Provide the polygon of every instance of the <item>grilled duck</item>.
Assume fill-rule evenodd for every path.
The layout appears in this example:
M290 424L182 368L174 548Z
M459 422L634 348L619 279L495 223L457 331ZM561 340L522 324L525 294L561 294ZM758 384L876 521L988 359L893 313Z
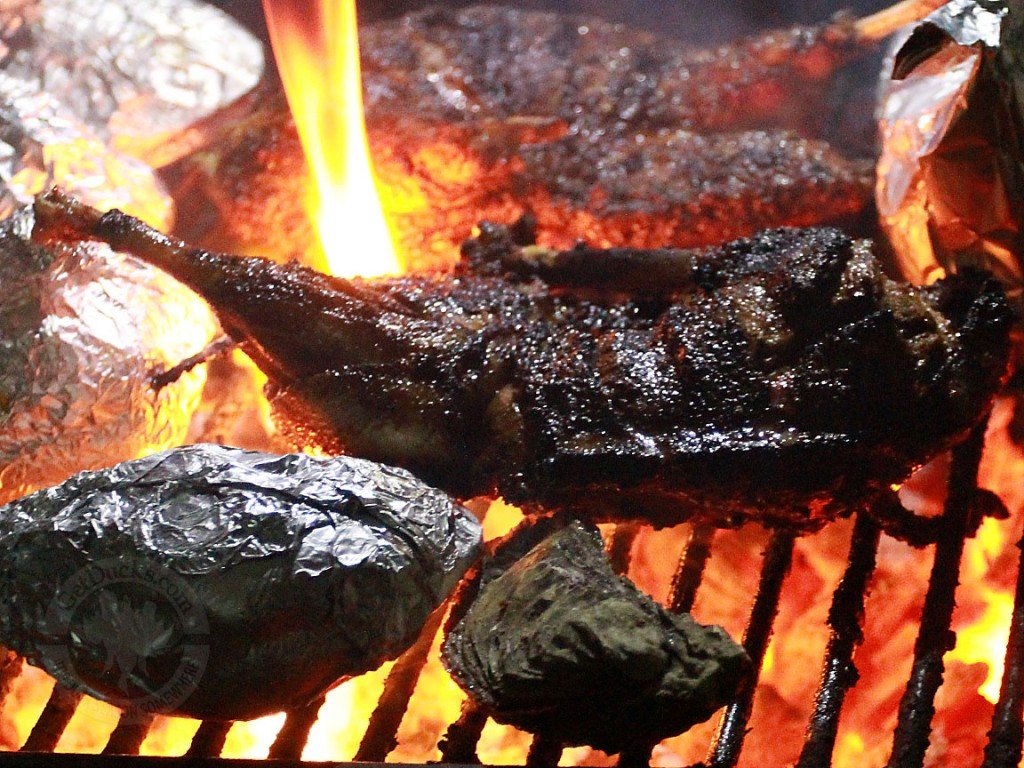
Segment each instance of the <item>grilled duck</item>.
M388 211L405 253L417 268L444 261L480 218L509 219L533 209L546 242L569 248L576 238L613 245L695 247L751 235L764 227L853 222L870 205L874 182L871 144L852 153L848 143L834 147L821 124L830 111L826 97L839 67L874 48L873 40L851 21L769 32L726 46L698 51L671 40L588 17L485 6L453 10L429 10L363 27L361 40L369 138L376 172L385 189L397 190L397 204ZM249 100L249 115L207 124L209 147L184 163L221 214L216 231L204 236L223 248L243 244L280 255L305 254L314 240L301 205L310 181L291 115L278 83L268 81ZM872 97L846 111L860 114L865 125L872 126Z
M592 517L638 517L668 525L696 515L727 524L749 518L813 525L882 491L964 434L984 414L1005 370L1011 314L996 281L970 271L923 289L885 278L870 245L830 229L780 229L709 250L556 252L527 245L528 232L486 226L455 274L364 281L335 279L295 265L195 251L116 211L103 215L54 192L36 200L37 239L97 238L163 268L208 300L227 333L244 345L269 378L268 392L281 424L294 441L398 464L458 496L499 493L513 502L560 508L586 498ZM627 301L607 289L609 266L626 269L622 286L635 292Z

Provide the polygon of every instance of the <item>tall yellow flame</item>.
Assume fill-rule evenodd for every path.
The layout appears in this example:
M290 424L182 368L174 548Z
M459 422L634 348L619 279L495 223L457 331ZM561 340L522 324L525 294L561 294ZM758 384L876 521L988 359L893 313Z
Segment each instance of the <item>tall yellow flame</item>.
M369 276L398 273L400 267L372 170L364 122L355 0L263 0L267 24L279 72L315 184L308 200L310 215L318 234L323 253L317 258L332 274Z

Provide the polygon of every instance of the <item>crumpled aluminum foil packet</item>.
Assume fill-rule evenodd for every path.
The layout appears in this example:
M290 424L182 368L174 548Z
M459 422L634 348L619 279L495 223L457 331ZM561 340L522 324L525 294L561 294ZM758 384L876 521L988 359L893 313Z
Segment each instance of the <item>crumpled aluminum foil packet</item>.
M0 280L5 288L0 300L0 502L64 480L75 471L95 469L182 443L202 389L206 373L200 368L157 392L150 381L153 370L170 367L202 349L216 331L216 323L204 302L164 273L95 243L48 249L29 243L32 215L26 208L34 196L55 183L99 208L132 211L158 228L169 229L173 219L173 203L149 166L108 148L103 139L48 93L39 92L35 83L0 72L0 241ZM0 15L0 27L19 39L31 26L16 26L6 5Z
M172 159L159 156L166 138L250 90L262 74L265 62L262 44L224 12L199 0L17 0L10 4L5 0L0 11L0 70L31 85L35 92L46 93L67 107L76 118L91 128L104 141L157 165Z
M1000 278L1019 311L1024 305L1024 148L1021 144L1022 102L1016 94L1024 79L1024 72L1013 59L1024 52L1021 39L1021 8L1009 13L1006 3L989 0L951 0L917 27L895 55L892 73L884 83L878 110L883 152L878 166L876 196L881 219L906 278L924 284L969 265L987 268Z
M0 410L0 500L5 502L34 489L61 482L76 471L98 468L177 445L184 439L206 377L201 368L184 375L180 380L157 391L150 382L154 370L172 366L201 349L213 337L217 325L203 302L175 280L131 258L112 253L105 245L89 243L50 249L31 243L32 209L21 209L0 223Z
M197 444L79 476L0 509L0 640L65 684L133 712L161 711L214 719L246 719L307 704L340 679L363 673L400 654L415 640L429 614L441 605L480 553L481 526L468 511L403 470L349 457L320 459L304 455L275 455Z
M150 168L141 162L109 149L102 139L47 93L39 92L33 84L0 72L0 219L8 216L19 207L30 203L34 196L56 184L98 208L105 209L115 207L134 212L156 228L167 229L173 221L173 203Z

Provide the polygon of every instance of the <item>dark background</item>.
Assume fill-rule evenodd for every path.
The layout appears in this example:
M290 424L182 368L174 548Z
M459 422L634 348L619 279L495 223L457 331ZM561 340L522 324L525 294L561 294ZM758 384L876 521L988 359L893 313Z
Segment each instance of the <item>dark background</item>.
M843 8L862 15L892 4L896 0L853 0L844 4L833 0L662 0L520 0L513 3L500 3L524 9L541 9L577 13L591 14L697 43L707 44L724 41L765 27L824 21ZM411 10L431 5L458 7L477 4L472 0L358 0L359 15L367 20L397 16ZM217 5L236 17L257 34L266 39L260 0L211 0Z

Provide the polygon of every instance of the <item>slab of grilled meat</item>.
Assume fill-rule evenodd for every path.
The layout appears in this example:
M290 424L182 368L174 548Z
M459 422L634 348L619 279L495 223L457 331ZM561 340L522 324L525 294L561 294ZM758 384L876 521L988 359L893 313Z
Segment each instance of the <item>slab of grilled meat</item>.
M376 173L383 187L416 201L414 205L388 208L400 251L415 268L445 267L480 219L513 220L527 210L535 214L546 243L570 248L576 240L636 247L695 247L745 236L767 227L856 222L870 202L873 186L873 164L867 160L845 158L824 141L803 137L792 131L747 131L704 135L681 129L661 129L643 134L584 134L556 120L485 121L474 124L443 124L391 113L372 122L369 129ZM309 252L315 240L301 202L311 180L282 94L276 94L190 162L225 226L202 236L220 248L257 244L260 250L299 257Z
M37 238L100 238L166 270L207 298L226 331L247 349L270 379L268 391L283 426L296 441L400 465L459 496L499 493L512 502L559 508L586 500L587 512L599 519L638 517L666 525L696 516L727 524L753 517L768 521L813 524L864 501L952 443L982 417L1005 371L1011 314L996 281L971 271L924 289L886 279L867 241L855 241L833 229L779 229L710 250L556 252L524 245L528 232L486 226L455 275L346 281L291 265L191 250L117 211L101 215L53 191L36 201ZM608 271L622 269L629 300L609 292Z
M821 107L838 68L873 49L876 43L862 38L852 18L813 26L771 30L725 45L704 49L590 16L519 10L506 6L482 5L459 9L427 9L360 29L367 110L371 112L400 105L408 112L451 122L530 115L561 118L575 125L596 128L682 128L703 133L774 128L793 129L812 134L823 116Z
M693 50L677 42L587 17L490 7L415 12L395 21L367 25L362 34L368 129L375 170L385 188L397 190L401 202L388 211L404 252L416 268L443 263L482 217L508 221L532 209L546 242L569 248L578 237L596 243L641 247L706 245L752 234L763 228L854 221L870 204L874 181L871 160L845 157L818 134L835 68L864 50L850 23L772 32L713 50ZM210 147L183 164L214 203L223 221L215 247L254 246L273 253L303 255L314 241L302 207L310 179L288 107L278 83L267 83L250 99L251 113L209 128ZM872 104L860 110L870 124Z

